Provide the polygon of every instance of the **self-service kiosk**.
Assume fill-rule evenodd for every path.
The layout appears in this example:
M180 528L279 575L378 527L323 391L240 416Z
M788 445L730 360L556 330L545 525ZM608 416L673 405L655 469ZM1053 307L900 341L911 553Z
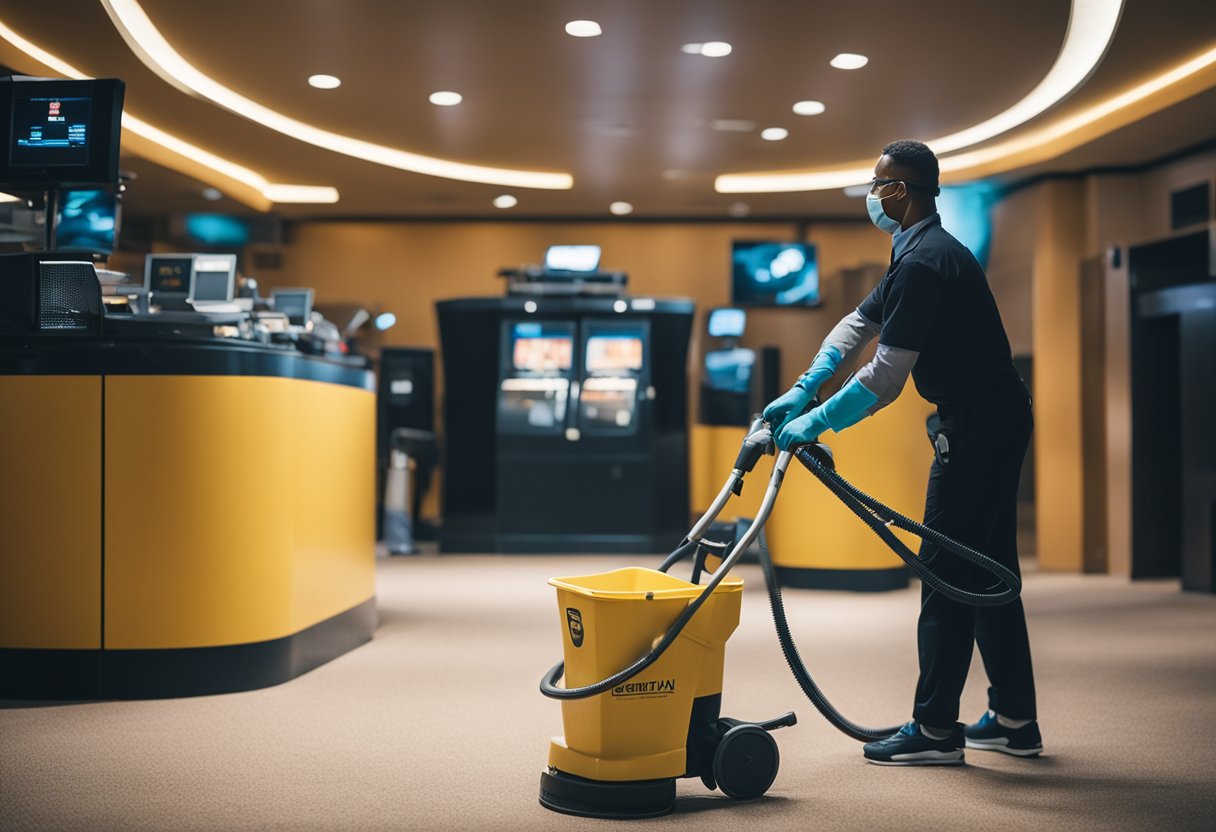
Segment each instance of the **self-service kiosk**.
M509 297L446 301L438 304L446 392L444 406L447 470L444 482L442 551L551 552L652 552L669 548L688 521L686 360L694 310L691 301L581 297L528 299Z

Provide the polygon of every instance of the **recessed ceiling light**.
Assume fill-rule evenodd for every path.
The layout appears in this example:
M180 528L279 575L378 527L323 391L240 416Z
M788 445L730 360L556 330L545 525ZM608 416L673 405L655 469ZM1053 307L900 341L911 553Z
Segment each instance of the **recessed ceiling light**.
M761 138L768 141L778 141L783 140L788 137L788 130L780 127L770 127L761 131Z
M700 54L707 57L722 57L730 54L733 48L729 43L716 41L704 43L701 47Z
M701 55L704 44L700 43L687 43L682 46L681 50L684 54L697 55Z
M755 122L749 120L727 119L718 119L711 122L711 128L718 131L733 132L750 132L755 130L756 126Z
M576 20L568 22L565 26L565 30L567 34L576 37L595 37L602 34L602 29L598 22L590 20Z
M836 56L830 61L830 65L835 68L845 70L854 70L864 67L868 62L868 58L863 55L851 53L841 53Z
M632 204L623 201L612 202L609 208L610 212L615 215L621 216L629 214L633 212L634 208Z
M811 116L821 114L827 109L822 102L811 100L804 100L794 104L792 109L795 114L806 116Z
M463 99L460 93L449 91L440 91L432 93L429 97L429 101L433 104L440 106L453 106L459 104Z
M218 201L223 198L222 192L213 187L205 187L201 193L203 198L209 201Z
M322 89L333 89L341 86L341 81L338 77L327 74L313 74L308 79L309 85L315 88Z
M508 194L504 194L494 198L492 202L495 208L504 209L508 209L514 207L519 203L515 196Z
M729 215L736 218L740 218L748 216L750 213L750 206L744 202L735 202L728 206L727 211Z
M11 194L7 193L0 192L0 202L17 202L22 200L20 198Z

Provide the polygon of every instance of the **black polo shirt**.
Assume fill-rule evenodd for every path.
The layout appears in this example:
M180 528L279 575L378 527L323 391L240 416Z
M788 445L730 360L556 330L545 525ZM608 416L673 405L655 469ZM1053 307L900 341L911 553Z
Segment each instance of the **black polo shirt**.
M981 266L970 251L942 228L939 217L923 227L857 310L866 318L881 325L880 344L920 353L911 373L920 395L943 410L967 411L980 416L995 415L1029 408L1030 396L1012 361L1011 349L996 304Z

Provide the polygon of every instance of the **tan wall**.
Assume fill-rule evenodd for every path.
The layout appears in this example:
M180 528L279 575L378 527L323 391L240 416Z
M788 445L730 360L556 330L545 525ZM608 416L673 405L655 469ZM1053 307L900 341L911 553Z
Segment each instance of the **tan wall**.
M732 239L797 239L798 227L791 223L756 224L620 223L590 224L550 223L501 223L317 222L294 225L281 270L260 273L263 286L313 286L318 303L354 301L396 313L399 324L385 335L384 344L439 347L434 302L441 299L502 294L504 281L494 276L499 268L537 262L549 244L592 243L603 246L603 267L629 273L631 294L692 298L699 308L698 329L704 310L730 302L730 246ZM826 223L809 226L806 239L818 244L824 306L810 310L755 310L749 315L747 345L777 345L783 349L783 375L791 380L806 366L828 329L851 308L844 303L841 270L868 262L886 263L890 240L863 220L854 223Z
M1141 172L1097 174L1066 181L1048 181L1014 192L994 207L992 252L987 272L1015 353L1030 352L1036 356L1034 380L1036 411L1036 498L1040 563L1046 568L1077 570L1082 569L1083 492L1080 373L1103 373L1102 398L1106 478L1105 484L1107 570L1116 575L1130 573L1130 440L1128 279L1125 256L1117 269L1107 258L1109 250L1170 235L1170 192L1204 181L1216 184L1216 151L1209 151ZM1103 292L1102 339L1103 367L1087 367L1082 363L1080 285L1082 259L1101 256L1107 264Z

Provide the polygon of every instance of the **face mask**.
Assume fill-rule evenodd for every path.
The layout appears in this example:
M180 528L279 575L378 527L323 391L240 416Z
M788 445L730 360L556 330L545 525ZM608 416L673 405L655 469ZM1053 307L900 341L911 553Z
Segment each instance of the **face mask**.
M882 199L875 194L871 193L866 198L868 213L873 224L883 232L893 235L901 229L901 223L891 218L885 214L882 204Z

